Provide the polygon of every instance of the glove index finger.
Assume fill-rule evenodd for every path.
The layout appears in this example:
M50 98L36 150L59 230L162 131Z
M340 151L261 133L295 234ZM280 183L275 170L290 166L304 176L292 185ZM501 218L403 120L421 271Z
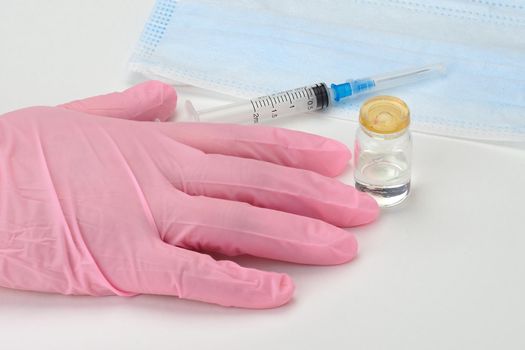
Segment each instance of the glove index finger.
M122 92L116 92L104 95L96 96L74 101L57 106L63 108L100 116L140 121L152 121L158 119L164 122L171 117L175 110L177 102L177 94L173 87L167 84L154 80L141 83L130 88Z

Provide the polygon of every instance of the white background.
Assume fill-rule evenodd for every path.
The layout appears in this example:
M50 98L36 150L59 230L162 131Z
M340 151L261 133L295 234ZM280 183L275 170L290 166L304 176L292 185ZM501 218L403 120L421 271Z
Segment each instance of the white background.
M416 134L412 197L400 207L384 211L377 223L356 229L360 245L360 257L350 264L333 267L312 267L245 258L237 259L241 264L291 274L298 288L293 302L279 309L259 311L226 308L168 297L146 296L131 298L107 297L69 297L0 289L0 349L154 349L158 348L185 349L525 349L525 217L523 201L525 194L525 154L524 150ZM31 105L53 105L69 100L126 88L139 79L126 73L126 62L153 4L153 0L76 1L56 0L46 1L0 2L0 113ZM309 116L276 121L276 125L326 135L352 145L356 124ZM200 108L229 100L188 87L178 88L182 102L189 96ZM350 168L341 180L351 183Z

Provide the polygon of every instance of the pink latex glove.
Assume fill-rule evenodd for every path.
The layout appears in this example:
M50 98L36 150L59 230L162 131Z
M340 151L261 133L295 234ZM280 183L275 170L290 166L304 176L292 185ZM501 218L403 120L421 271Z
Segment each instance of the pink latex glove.
M295 287L288 275L245 268L229 261L217 261L202 252L217 252L232 256L244 254L299 263L324 265L345 263L356 255L357 245L354 235L339 228L371 222L378 214L378 207L373 199L330 177L342 172L351 156L348 149L339 142L314 135L277 128L196 123L167 123L151 122L157 118L165 121L176 106L177 96L172 87L153 81L138 85L124 92L95 97L56 107L31 107L0 116L0 286L18 289L68 294L113 295L129 296L142 293L171 295L229 306L267 308L282 305L291 299Z

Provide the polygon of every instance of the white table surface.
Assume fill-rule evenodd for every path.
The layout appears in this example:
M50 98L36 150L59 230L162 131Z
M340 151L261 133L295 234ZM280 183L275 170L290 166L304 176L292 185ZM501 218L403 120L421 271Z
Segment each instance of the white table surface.
M142 296L131 298L109 297L70 297L0 289L0 349L13 349L297 349L525 349L525 238L524 219L525 150L416 134L412 197L401 207L384 211L375 224L355 229L360 245L360 257L352 263L334 267L312 267L247 258L235 259L243 265L284 272L293 276L297 289L294 300L286 307L260 311L226 308L168 297ZM25 0L0 4L0 113L31 105L51 105L73 99L126 88L137 79L126 72L126 62L151 8L154 0L73 1L59 0ZM274 122L279 126L326 135L352 145L356 125L349 122L311 117L298 117ZM182 102L190 96L199 107L227 102L227 98L215 97L193 88L179 88ZM350 169L341 179L351 184L352 178Z

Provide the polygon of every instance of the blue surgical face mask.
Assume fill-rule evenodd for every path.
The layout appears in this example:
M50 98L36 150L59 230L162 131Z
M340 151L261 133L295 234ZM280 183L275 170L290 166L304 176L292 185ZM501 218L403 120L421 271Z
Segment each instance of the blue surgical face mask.
M344 0L324 2L299 0L233 1L209 0L158 0L131 60L131 68L142 73L163 77L168 80L186 83L241 97L252 97L319 82L336 82L352 77L368 76L438 62L447 63L448 73L445 79L431 80L383 92L403 98L412 109L413 130L478 139L525 142L525 6L518 1L452 0L445 1L415 0ZM361 98L333 108L329 115L355 121Z

